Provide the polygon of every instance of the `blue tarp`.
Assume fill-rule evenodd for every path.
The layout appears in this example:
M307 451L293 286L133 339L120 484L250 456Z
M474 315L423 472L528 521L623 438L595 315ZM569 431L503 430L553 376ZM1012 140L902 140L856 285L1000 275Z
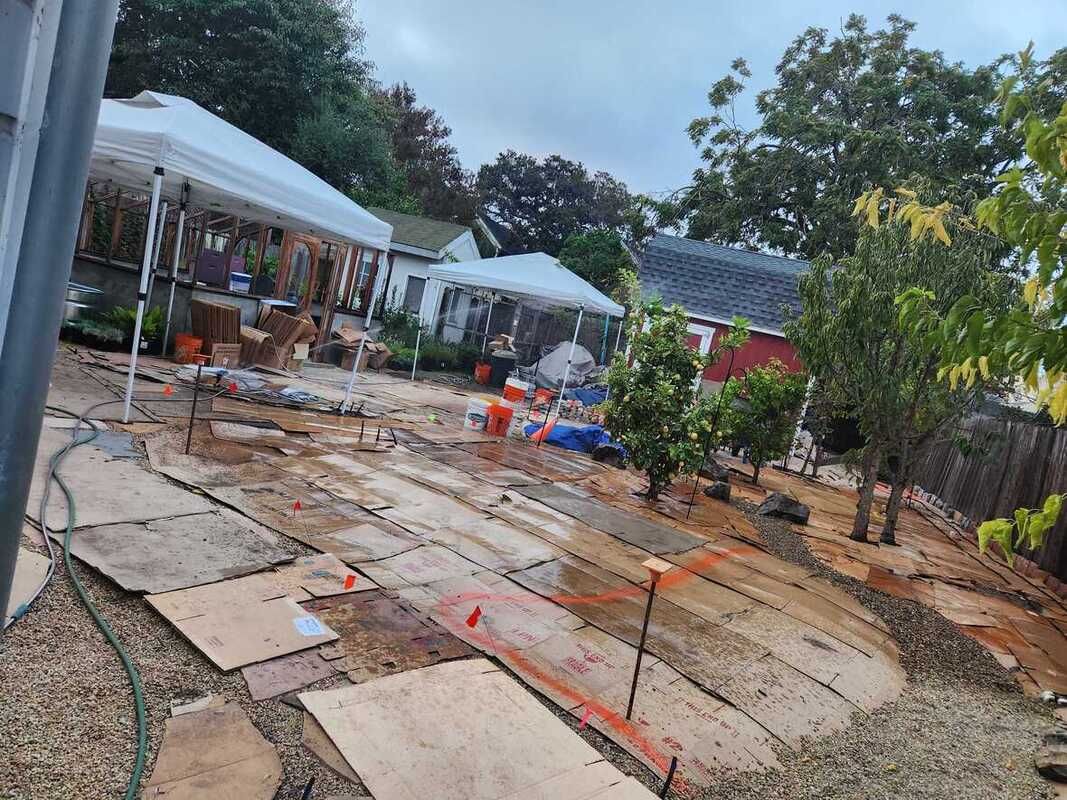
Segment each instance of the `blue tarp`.
M576 426L556 424L545 438L544 443L555 445L562 448L591 454L596 448L602 445L611 445L616 448L625 459L626 451L621 445L614 443L603 427L598 425ZM542 423L530 423L524 428L525 435L528 437L538 432L542 428Z
M583 405L588 406L598 405L606 400L608 392L607 385L593 385L585 387L571 389L567 389L564 393L564 399L567 400L575 399L580 401Z

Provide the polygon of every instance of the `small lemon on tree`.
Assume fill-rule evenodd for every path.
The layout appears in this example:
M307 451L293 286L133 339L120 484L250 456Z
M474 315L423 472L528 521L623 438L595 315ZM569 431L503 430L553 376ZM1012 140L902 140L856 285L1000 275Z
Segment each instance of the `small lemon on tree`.
M711 353L703 355L690 348L686 342L688 321L683 309L676 305L666 308L656 299L633 307L629 320L628 333L632 363L622 354L617 355L608 373L609 399L605 405L605 423L614 438L627 448L632 465L646 473L648 480L647 499L653 500L679 476L694 472L701 464L704 440L711 428L711 401L701 397L695 388L698 376L729 348L739 346L747 337L747 320L735 317L733 329L721 338Z

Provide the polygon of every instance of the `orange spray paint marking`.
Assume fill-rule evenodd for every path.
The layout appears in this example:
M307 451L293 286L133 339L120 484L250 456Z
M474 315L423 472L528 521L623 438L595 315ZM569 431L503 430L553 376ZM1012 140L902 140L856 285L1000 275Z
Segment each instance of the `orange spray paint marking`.
M628 741L665 775L668 771L672 757L663 753L633 724L620 713L581 693L566 683L541 669L515 648L499 650L497 644L473 629L483 612L479 603L466 620L466 626L472 630L462 632L467 641L484 651L493 652L515 672L526 677L531 685L541 684L573 703L573 707L586 706L582 719L587 726L594 717ZM533 594L513 596L473 592L460 595L440 601L435 609L446 628L457 623L455 606L472 600L482 602L515 602L522 603L532 600L567 605L606 603L647 594L643 586L632 585L593 595L553 595L548 598ZM725 548L717 552L710 551L662 577L658 585L661 590L698 578L698 572L734 556L741 548ZM680 792L688 795L690 787L683 777L676 776L673 785Z

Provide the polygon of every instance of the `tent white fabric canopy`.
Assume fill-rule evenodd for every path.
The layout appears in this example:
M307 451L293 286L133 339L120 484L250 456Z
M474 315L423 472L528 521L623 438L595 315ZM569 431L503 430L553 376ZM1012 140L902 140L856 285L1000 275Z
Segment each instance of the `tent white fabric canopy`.
M555 258L541 252L454 263L432 265L428 271L428 278L466 286L489 288L504 294L530 297L560 305L583 307L587 311L623 317L625 309L565 267Z
M101 105L90 165L90 179L111 181L120 187L148 192L152 189L154 167L163 167L161 190L163 196L179 200L183 183L190 185L189 203L284 229L388 251L392 228L297 163L187 99L146 90L129 100L104 100Z
M128 421L143 317L148 298L149 281L158 252L156 241L160 202L164 196L180 203L171 270L172 278L164 339L168 335L186 211L188 203L264 224L388 252L393 229L295 162L187 99L146 90L132 99L102 101L89 169L91 180L108 181L120 188L151 192L139 288L137 310L122 421Z

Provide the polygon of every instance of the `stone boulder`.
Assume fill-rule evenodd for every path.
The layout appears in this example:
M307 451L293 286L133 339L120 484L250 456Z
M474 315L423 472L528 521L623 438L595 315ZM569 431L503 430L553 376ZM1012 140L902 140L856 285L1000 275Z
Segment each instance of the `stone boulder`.
M788 496L778 492L771 492L756 510L760 515L778 517L798 524L807 525L810 513L808 506Z
M712 458L709 457L700 468L699 473L704 478L717 482L728 482L730 473L729 469L721 465Z
M723 481L718 481L705 487L703 493L710 498L726 502L730 502L731 490L730 483Z

